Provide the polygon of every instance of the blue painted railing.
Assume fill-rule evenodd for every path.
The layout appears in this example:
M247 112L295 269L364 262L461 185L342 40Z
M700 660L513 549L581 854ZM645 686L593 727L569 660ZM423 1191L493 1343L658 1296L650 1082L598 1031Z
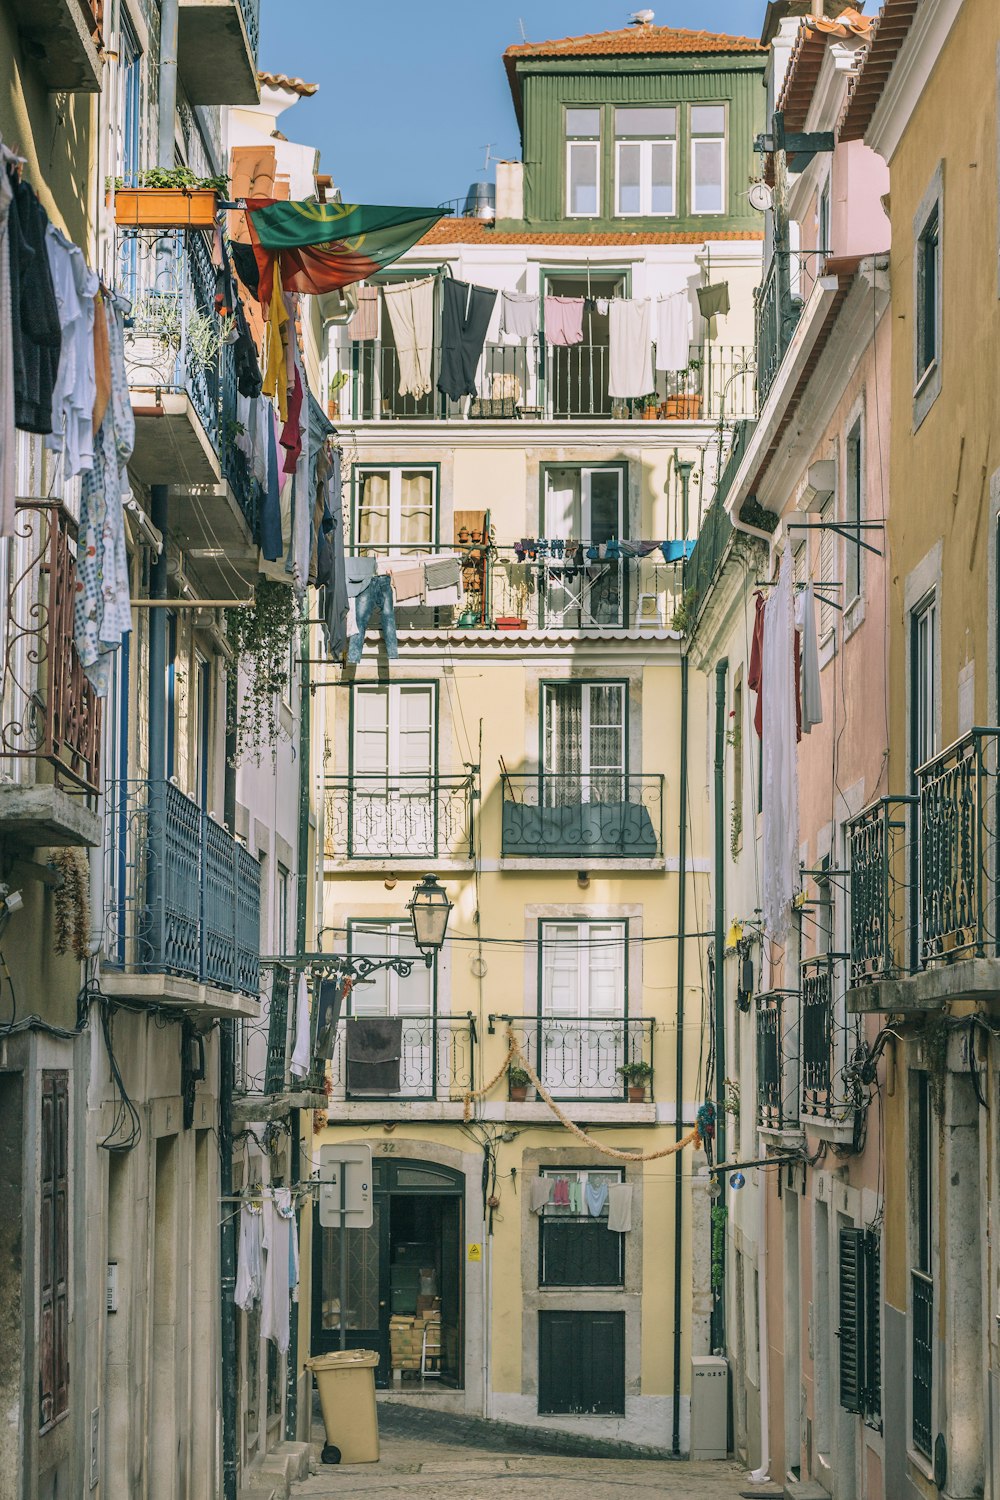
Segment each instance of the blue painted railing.
M259 8L260 0L239 0L240 8L246 30L251 52L255 63L257 62L259 46Z
M106 961L133 973L169 973L194 979L222 989L256 995L259 990L260 867L258 862L229 832L170 781L134 781L111 783L107 790L110 868L117 873L109 898Z

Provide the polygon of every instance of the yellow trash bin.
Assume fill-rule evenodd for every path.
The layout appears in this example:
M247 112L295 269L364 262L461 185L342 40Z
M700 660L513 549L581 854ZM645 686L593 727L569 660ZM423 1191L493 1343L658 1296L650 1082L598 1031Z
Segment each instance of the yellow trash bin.
M345 1463L378 1462L380 1455L374 1376L380 1355L373 1351L358 1349L337 1351L311 1358L306 1366L315 1373L326 1432L326 1444L322 1456L325 1463L338 1462L331 1449L339 1450L339 1461Z

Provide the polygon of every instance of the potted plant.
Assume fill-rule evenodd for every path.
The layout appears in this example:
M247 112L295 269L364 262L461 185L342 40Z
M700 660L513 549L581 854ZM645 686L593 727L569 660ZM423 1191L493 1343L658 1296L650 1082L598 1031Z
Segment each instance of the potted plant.
M525 1102L527 1094L527 1090L530 1083L530 1077L527 1071L521 1067L511 1065L508 1070L509 1097L512 1102Z
M153 168L139 173L139 186L126 186L119 176L108 183L114 190L115 221L119 226L135 228L212 228L216 218L218 197L228 191L228 178L222 175L200 178L185 166L172 169Z
M700 388L701 378L701 360L693 357L684 372L686 389L672 396L668 396L665 405L665 417L677 420L700 420L702 409L702 397Z
M656 420L659 415L659 406L658 399L655 393L651 393L643 398L643 407L642 418L645 420Z
M627 1087L628 1099L630 1103L640 1103L645 1101L646 1095L647 1080L652 1076L652 1066L644 1060L622 1064L616 1071L621 1076Z

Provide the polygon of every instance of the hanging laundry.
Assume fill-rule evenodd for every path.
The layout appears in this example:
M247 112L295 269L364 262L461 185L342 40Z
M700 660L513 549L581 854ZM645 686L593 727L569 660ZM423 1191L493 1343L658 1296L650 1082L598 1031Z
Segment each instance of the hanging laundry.
M12 328L10 238L13 189L8 169L15 162L12 154L0 144L0 535L13 535L15 522L16 454L14 385L14 358Z
M279 464L277 438L273 409L269 403L262 402L266 418L266 478L260 513L260 548L262 556L267 562L278 562L284 554L281 518L281 475Z
M766 931L771 939L781 943L787 934L792 900L797 889L799 864L798 781L796 742L795 640L791 550L786 541L779 577L765 604L761 676L766 687L763 705L762 795L765 812L763 842L763 914Z
M297 364L287 403L287 417L279 440L284 451L283 469L285 473L292 473L295 469L302 451L302 438L301 411L304 393L304 386Z
M95 440L104 418L111 395L112 382L110 348L107 319L101 315L102 299L98 295L95 299L94 332L95 394L92 424Z
M304 972L300 971L297 980L295 1019L295 1040L290 1062L290 1071L293 1078L303 1079L309 1074L311 1059L311 1038L307 980Z
M417 606L423 602L424 586L424 563L419 559L410 557L396 558L379 557L377 565L377 574L391 578L393 598L396 608Z
M620 399L642 396L653 390L655 384L651 366L651 305L649 300L614 299L610 308L609 357L609 396Z
M131 627L129 576L124 520L123 499L132 497L126 465L133 451L135 432L124 352L123 309L115 299L100 299L95 316L105 320L111 369L111 396L100 428L95 438L93 466L83 474L79 516L74 637L83 670L98 696L105 697L109 689L112 656Z
M95 315L95 297L99 289L99 277L86 264L82 251L50 223L46 235L46 245L59 314L62 343L58 372L53 397L52 432L46 439L47 448L63 455L62 470L64 480L92 467L94 434L92 420L96 388L93 330Z
M655 368L659 371L668 371L672 372L686 370L689 364L692 335L692 319L690 299L687 291L683 290L659 299L657 305Z
M245 1203L240 1206L240 1226L238 1248L238 1266L234 1297L236 1305L249 1313L260 1297L262 1285L262 1253L261 1240L262 1218L261 1210Z
M347 1088L350 1095L358 1091L382 1094L399 1093L402 1049L402 1021L400 1017L382 1016L348 1017L346 1025Z
M754 715L754 726L758 739L762 738L763 712L763 655L765 596L763 592L758 590L755 595L755 611L750 658L748 666L747 685L756 695Z
M552 1180L544 1176L538 1176L530 1179L529 1190L529 1211L537 1215L549 1203L552 1190Z
M593 1178L588 1177L584 1195L588 1213L591 1217L596 1218L600 1217L604 1210L608 1199L608 1185L607 1181L594 1182Z
M544 301L545 341L551 346L560 347L576 345L583 342L583 327L584 299L580 297L564 297L553 295L546 295Z
M378 286L364 285L357 288L358 304L357 310L351 318L347 325L348 336L353 342L371 341L376 339L378 334Z
M435 278L429 278L383 287L384 301L391 325L399 363L399 395L421 399L431 392L431 365L433 342L433 310Z
M503 291L502 298L501 331L505 342L512 343L537 337L539 329L539 319L540 299L537 293L524 293Z
M262 1212L262 1246L264 1253L263 1262L261 1308L261 1336L274 1342L281 1354L288 1350L290 1327L289 1270L289 1237L286 1223L275 1200L276 1195L265 1194Z
M425 560L424 566L426 590L429 592L459 587L462 581L462 564L456 556Z
M252 245L235 241L230 242L229 248L236 274L247 290L254 298L258 298L258 283L259 275L256 258L254 254Z
M632 1225L632 1205L633 1189L631 1184L618 1183L608 1185L608 1229L619 1233L630 1232Z
M553 1190L552 1201L553 1206L562 1207L569 1207L569 1185L566 1177L561 1177L556 1179Z
M270 297L268 319L265 337L265 352L262 388L263 394L276 398L279 415L283 423L288 418L287 394L288 380L286 348L288 337L289 312L282 291L279 271L275 267L274 280L274 295Z
M48 217L32 187L16 176L11 182L12 194L8 240L11 289L11 329L14 369L15 425L22 430L47 436L52 430L52 408L61 351L61 328L46 243Z
M349 597L355 597L365 590L376 573L376 560L372 557L363 556L345 558L345 576L347 592Z
M446 277L443 283L441 367L437 389L453 401L477 394L476 375L497 297L497 291Z
M728 314L730 309L729 288L727 282L713 284L697 289L697 295L701 314L708 324L707 335L710 340L717 337L717 316Z
M349 643L347 657L348 664L360 663L364 647L365 633L373 613L379 610L381 630L388 659L398 658L398 644L391 579L387 576L375 576L355 598L357 628Z
M823 714L817 632L816 627L816 604L813 586L810 581L798 594L796 601L795 620L798 633L801 666L799 699L801 731L808 734L815 725L822 722Z
M583 1211L583 1189L580 1180L576 1178L569 1182L569 1209L572 1214L582 1215Z

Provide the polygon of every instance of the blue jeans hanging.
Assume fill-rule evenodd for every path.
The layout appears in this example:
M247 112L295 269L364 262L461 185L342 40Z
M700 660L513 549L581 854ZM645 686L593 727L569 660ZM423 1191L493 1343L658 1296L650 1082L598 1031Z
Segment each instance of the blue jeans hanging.
M357 631L350 640L346 661L355 664L360 662L364 646L365 633L370 619L376 607L380 612L381 631L385 644L387 657L395 660L398 656L397 634L391 578L387 575L376 575L362 592L358 594L355 603Z

